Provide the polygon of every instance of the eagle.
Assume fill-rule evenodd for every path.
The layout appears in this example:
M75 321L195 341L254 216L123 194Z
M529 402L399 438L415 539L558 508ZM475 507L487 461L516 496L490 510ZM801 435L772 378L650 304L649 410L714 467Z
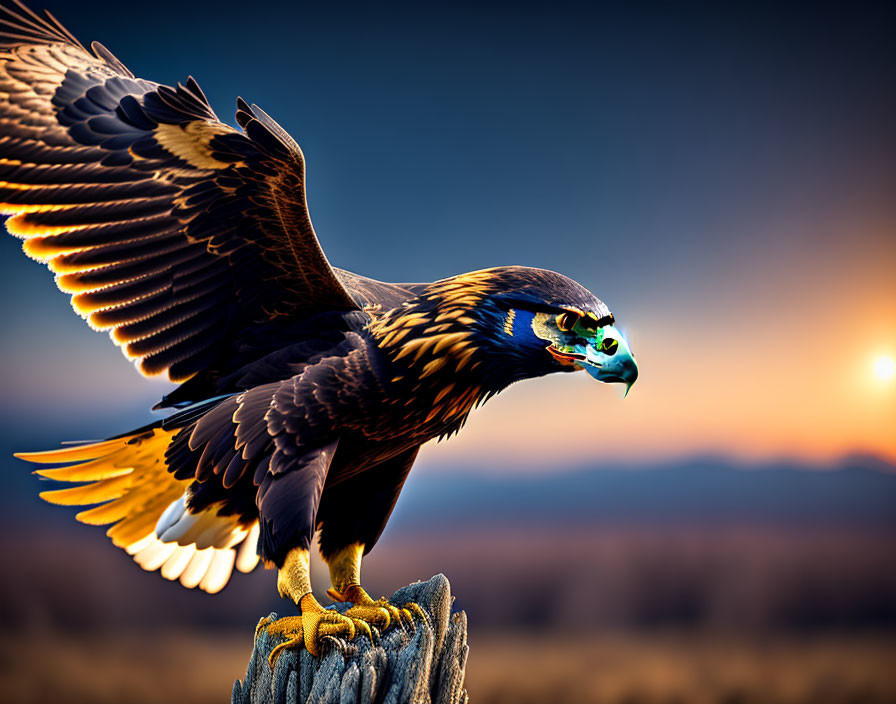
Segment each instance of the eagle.
M421 608L372 598L361 586L361 560L378 542L422 443L457 434L474 408L515 382L556 372L584 371L599 381L632 387L639 370L609 308L581 285L555 271L504 265L427 283L384 283L330 265L319 243L307 211L304 154L292 137L259 107L237 98L234 126L220 120L192 76L174 88L136 77L101 43L85 47L49 13L37 14L17 0L3 0L0 10L0 206L8 232L22 239L24 254L47 265L76 312L95 330L105 331L144 376L162 375L179 385L154 407L168 413L159 421L105 440L16 456L45 465L36 474L73 485L40 494L52 504L90 506L75 516L83 524L108 525L107 536L145 569L212 594L224 588L234 570L252 571L260 560L277 573L277 590L296 603L300 614L273 623L285 647L303 647L316 656L324 636L351 638L420 619ZM324 607L312 594L308 554L315 534L331 577L330 597L353 604L344 614Z

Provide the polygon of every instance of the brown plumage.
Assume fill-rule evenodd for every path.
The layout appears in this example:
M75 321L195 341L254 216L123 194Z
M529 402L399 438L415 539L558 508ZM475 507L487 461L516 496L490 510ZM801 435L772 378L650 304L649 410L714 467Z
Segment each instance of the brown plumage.
M182 384L158 405L178 409L162 421L101 443L23 456L30 461L68 465L40 471L48 479L89 483L42 495L57 504L101 504L78 514L79 521L111 525L108 535L144 567L212 592L224 587L233 567L252 569L259 556L280 570L280 588L306 607L307 549L316 530L336 581L358 574L360 555L374 547L422 443L458 432L473 408L515 381L554 372L587 369L595 378L632 383L637 372L607 307L579 284L557 273L522 267L502 267L464 274L428 284L386 284L330 266L311 226L305 195L305 162L298 144L259 107L237 100L236 129L220 122L192 77L173 89L135 77L99 43L87 50L51 16L38 17L17 0L4 1L0 10L0 203L8 231L24 240L24 251L54 271L59 288L71 294L73 307L94 329L105 330L144 375L164 374ZM622 341L618 357L607 345L597 347L606 335ZM333 582L340 594L360 594Z

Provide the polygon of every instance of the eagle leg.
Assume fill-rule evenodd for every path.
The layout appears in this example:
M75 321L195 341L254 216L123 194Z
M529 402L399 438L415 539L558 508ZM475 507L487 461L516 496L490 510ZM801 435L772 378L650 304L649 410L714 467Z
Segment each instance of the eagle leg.
M343 615L331 609L324 608L310 592L301 598L299 604L301 611L300 616L284 617L268 623L264 625L269 635L275 637L281 637L285 640L273 648L269 656L269 662L272 668L283 650L304 646L310 654L316 657L320 654L319 644L324 637L333 636L351 641L360 631L372 639L372 631L366 622Z
M352 607L344 615L365 622L380 630L385 630L391 625L403 624L413 629L415 615L426 622L427 618L425 611L417 604L412 602L407 604L402 608L396 606L383 597L375 601L360 585L360 567L365 545L357 542L339 550L333 555L326 559L330 572L333 588L326 593L336 601L353 603Z
M284 617L273 621L262 620L257 630L265 629L270 636L285 638L270 652L269 661L272 667L284 649L304 646L315 658L320 654L319 644L323 637L333 636L351 640L359 633L373 639L372 630L366 621L341 614L332 609L323 608L311 592L308 549L296 548L289 553L278 574L278 588L281 594L294 600L302 611L299 616Z

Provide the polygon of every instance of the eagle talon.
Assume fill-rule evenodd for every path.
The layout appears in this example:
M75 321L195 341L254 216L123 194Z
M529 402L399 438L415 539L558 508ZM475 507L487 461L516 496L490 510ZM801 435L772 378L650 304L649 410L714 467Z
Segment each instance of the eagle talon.
M401 618L400 609L389 602L384 597L374 601L365 590L355 583L346 588L342 593L332 589L327 592L334 599L354 604L344 615L360 620L380 630L387 630L390 626L401 624Z
M410 622L416 630L416 624L414 620L415 615L424 623L429 623L429 617L423 608L415 602L409 602L404 605L403 612L407 613Z
M344 613L345 615L369 626L374 626L382 630L388 629L392 621L391 615L389 611L373 602L369 604L357 604Z
M274 647L268 657L269 666L273 670L275 666L276 662L280 655L285 650L303 645L303 641L300 637L285 641Z
M373 642L373 633L371 624L365 619L349 613L352 611L351 609L344 615L350 619L354 626L356 631L355 635L364 635Z
M277 645L272 651L269 657L269 662L272 667L284 649L304 646L312 656L318 657L320 653L319 644L323 638L332 636L352 641L359 633L372 639L373 635L369 625L364 621L345 616L332 609L324 609L310 592L301 598L299 604L301 611L299 616L286 617L273 621L263 618L256 631L264 628L270 636L285 636L285 641Z
M400 618L400 622L403 628L409 631L413 632L416 628L413 618L413 614L409 610L404 608L399 609Z
M429 617L425 610L416 602L408 602L404 607L416 615L420 617L420 619L424 621L428 621Z
M401 621L400 609L384 598L382 598L372 603L378 607L386 611L389 616L389 623L398 625Z

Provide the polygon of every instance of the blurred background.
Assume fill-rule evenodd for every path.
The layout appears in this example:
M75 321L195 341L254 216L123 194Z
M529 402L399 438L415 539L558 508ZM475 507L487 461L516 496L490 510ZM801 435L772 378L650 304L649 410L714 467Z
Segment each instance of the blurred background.
M896 178L896 25L888 4L620 3L230 3L196 0L189 3L40 0L84 43L99 39L139 76L170 84L194 75L224 121L231 122L237 94L260 105L300 141L307 158L310 209L324 249L335 265L388 281L429 280L502 263L541 266L573 276L610 305L634 349L642 375L627 399L581 375L557 376L515 386L478 411L455 440L425 447L380 544L364 564L367 587L379 595L443 571L471 625L467 683L472 702L896 702ZM275 597L274 575L259 568L211 598L143 572L95 528L74 523L71 511L39 502L40 482L10 453L117 434L152 420L149 408L170 386L141 378L113 345L78 319L44 267L25 258L13 237L0 239L0 306L3 403L0 414L0 699L18 702L222 702L244 672L258 618L293 608Z

